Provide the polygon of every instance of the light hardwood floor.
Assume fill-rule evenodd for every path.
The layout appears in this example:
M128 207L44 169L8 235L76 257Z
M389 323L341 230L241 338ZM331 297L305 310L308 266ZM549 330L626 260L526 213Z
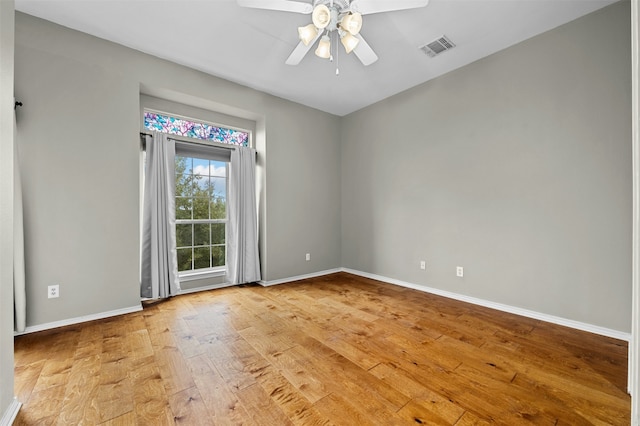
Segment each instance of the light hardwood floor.
M127 425L199 424L291 425L472 425L476 424L605 425L629 425L630 399L626 392L627 343L488 309L342 273L272 287L242 286L175 297L166 301L146 305L141 312L18 337L15 341L16 394L23 404L16 425L81 424Z

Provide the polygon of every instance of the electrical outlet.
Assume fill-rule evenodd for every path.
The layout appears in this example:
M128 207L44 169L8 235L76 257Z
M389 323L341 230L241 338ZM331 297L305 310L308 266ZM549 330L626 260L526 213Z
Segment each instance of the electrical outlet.
M464 268L460 266L457 266L456 269L456 276L459 277L463 277L464 275Z
M59 296L59 285L52 285L48 286L48 298L58 298Z
M306 253L306 261L310 261L310 253Z
M422 270L426 270L426 261L420 261L420 269Z

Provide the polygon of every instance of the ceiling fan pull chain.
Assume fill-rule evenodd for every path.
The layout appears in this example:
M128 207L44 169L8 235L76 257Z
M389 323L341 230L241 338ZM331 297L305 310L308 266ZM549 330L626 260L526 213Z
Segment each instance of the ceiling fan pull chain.
M335 49L336 55L336 76L339 76L339 37L336 37L336 51Z
M330 41L329 39L330 45L330 52L329 61L332 62L334 61L333 52L333 46L332 46L334 38L333 36L333 32L331 32L329 33ZM337 55L337 50L336 53Z

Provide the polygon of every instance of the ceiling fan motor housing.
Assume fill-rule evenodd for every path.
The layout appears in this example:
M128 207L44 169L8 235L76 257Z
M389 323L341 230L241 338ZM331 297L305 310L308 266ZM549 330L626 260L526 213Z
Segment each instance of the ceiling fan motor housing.
M314 0L313 5L314 7L318 5L319 4L323 4L330 8L333 3L333 7L337 8L340 11L345 11L349 8L350 2L346 0Z

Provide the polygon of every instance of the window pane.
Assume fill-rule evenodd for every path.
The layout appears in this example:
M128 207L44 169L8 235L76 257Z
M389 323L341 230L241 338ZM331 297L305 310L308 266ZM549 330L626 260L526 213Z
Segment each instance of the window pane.
M210 176L222 177L226 177L226 175L227 163L220 161L211 160L210 171Z
M176 198L176 219L192 219L192 200L189 198Z
M189 247L193 245L192 241L193 229L193 225L189 224L176 224L176 243L177 247Z
M226 217L226 205L223 199L217 199L211 202L211 219L225 219Z
M194 205L193 212L194 219L209 219L209 200L205 198L195 198L193 201Z
M225 224L223 223L214 223L216 224L211 224L212 238L211 244L225 244Z
M212 267L223 266L225 265L225 247L223 246L212 246L211 249L211 261Z
M182 196L187 197L193 195L193 181L194 179L192 175L188 174L176 174L175 193L176 196Z
M210 188L210 194L217 197L226 198L226 178L222 177L212 177L210 181L209 190Z
M194 248L194 270L205 268L210 268L210 247L208 246L206 247L198 247Z
M194 246L202 246L206 245L207 246L211 244L210 239L210 224L194 224Z
M203 159L194 158L193 161L193 174L196 175L204 176L208 176L210 175L209 170L209 160Z
M177 254L178 270L179 272L192 270L192 248L186 248L184 249L177 249Z
M175 160L175 168L176 174L192 174L192 158L180 156L176 155Z
M193 175L193 190L194 196L199 197L209 197L209 190L208 192L209 184L209 176Z
M148 112L144 112L144 124L145 128L171 134L175 134L205 140L209 140L233 145L248 146L248 133L241 131L219 127L204 123L195 122L184 119Z
M210 197L214 195L215 189L215 183L214 178L207 178L207 187L206 185L207 196Z

